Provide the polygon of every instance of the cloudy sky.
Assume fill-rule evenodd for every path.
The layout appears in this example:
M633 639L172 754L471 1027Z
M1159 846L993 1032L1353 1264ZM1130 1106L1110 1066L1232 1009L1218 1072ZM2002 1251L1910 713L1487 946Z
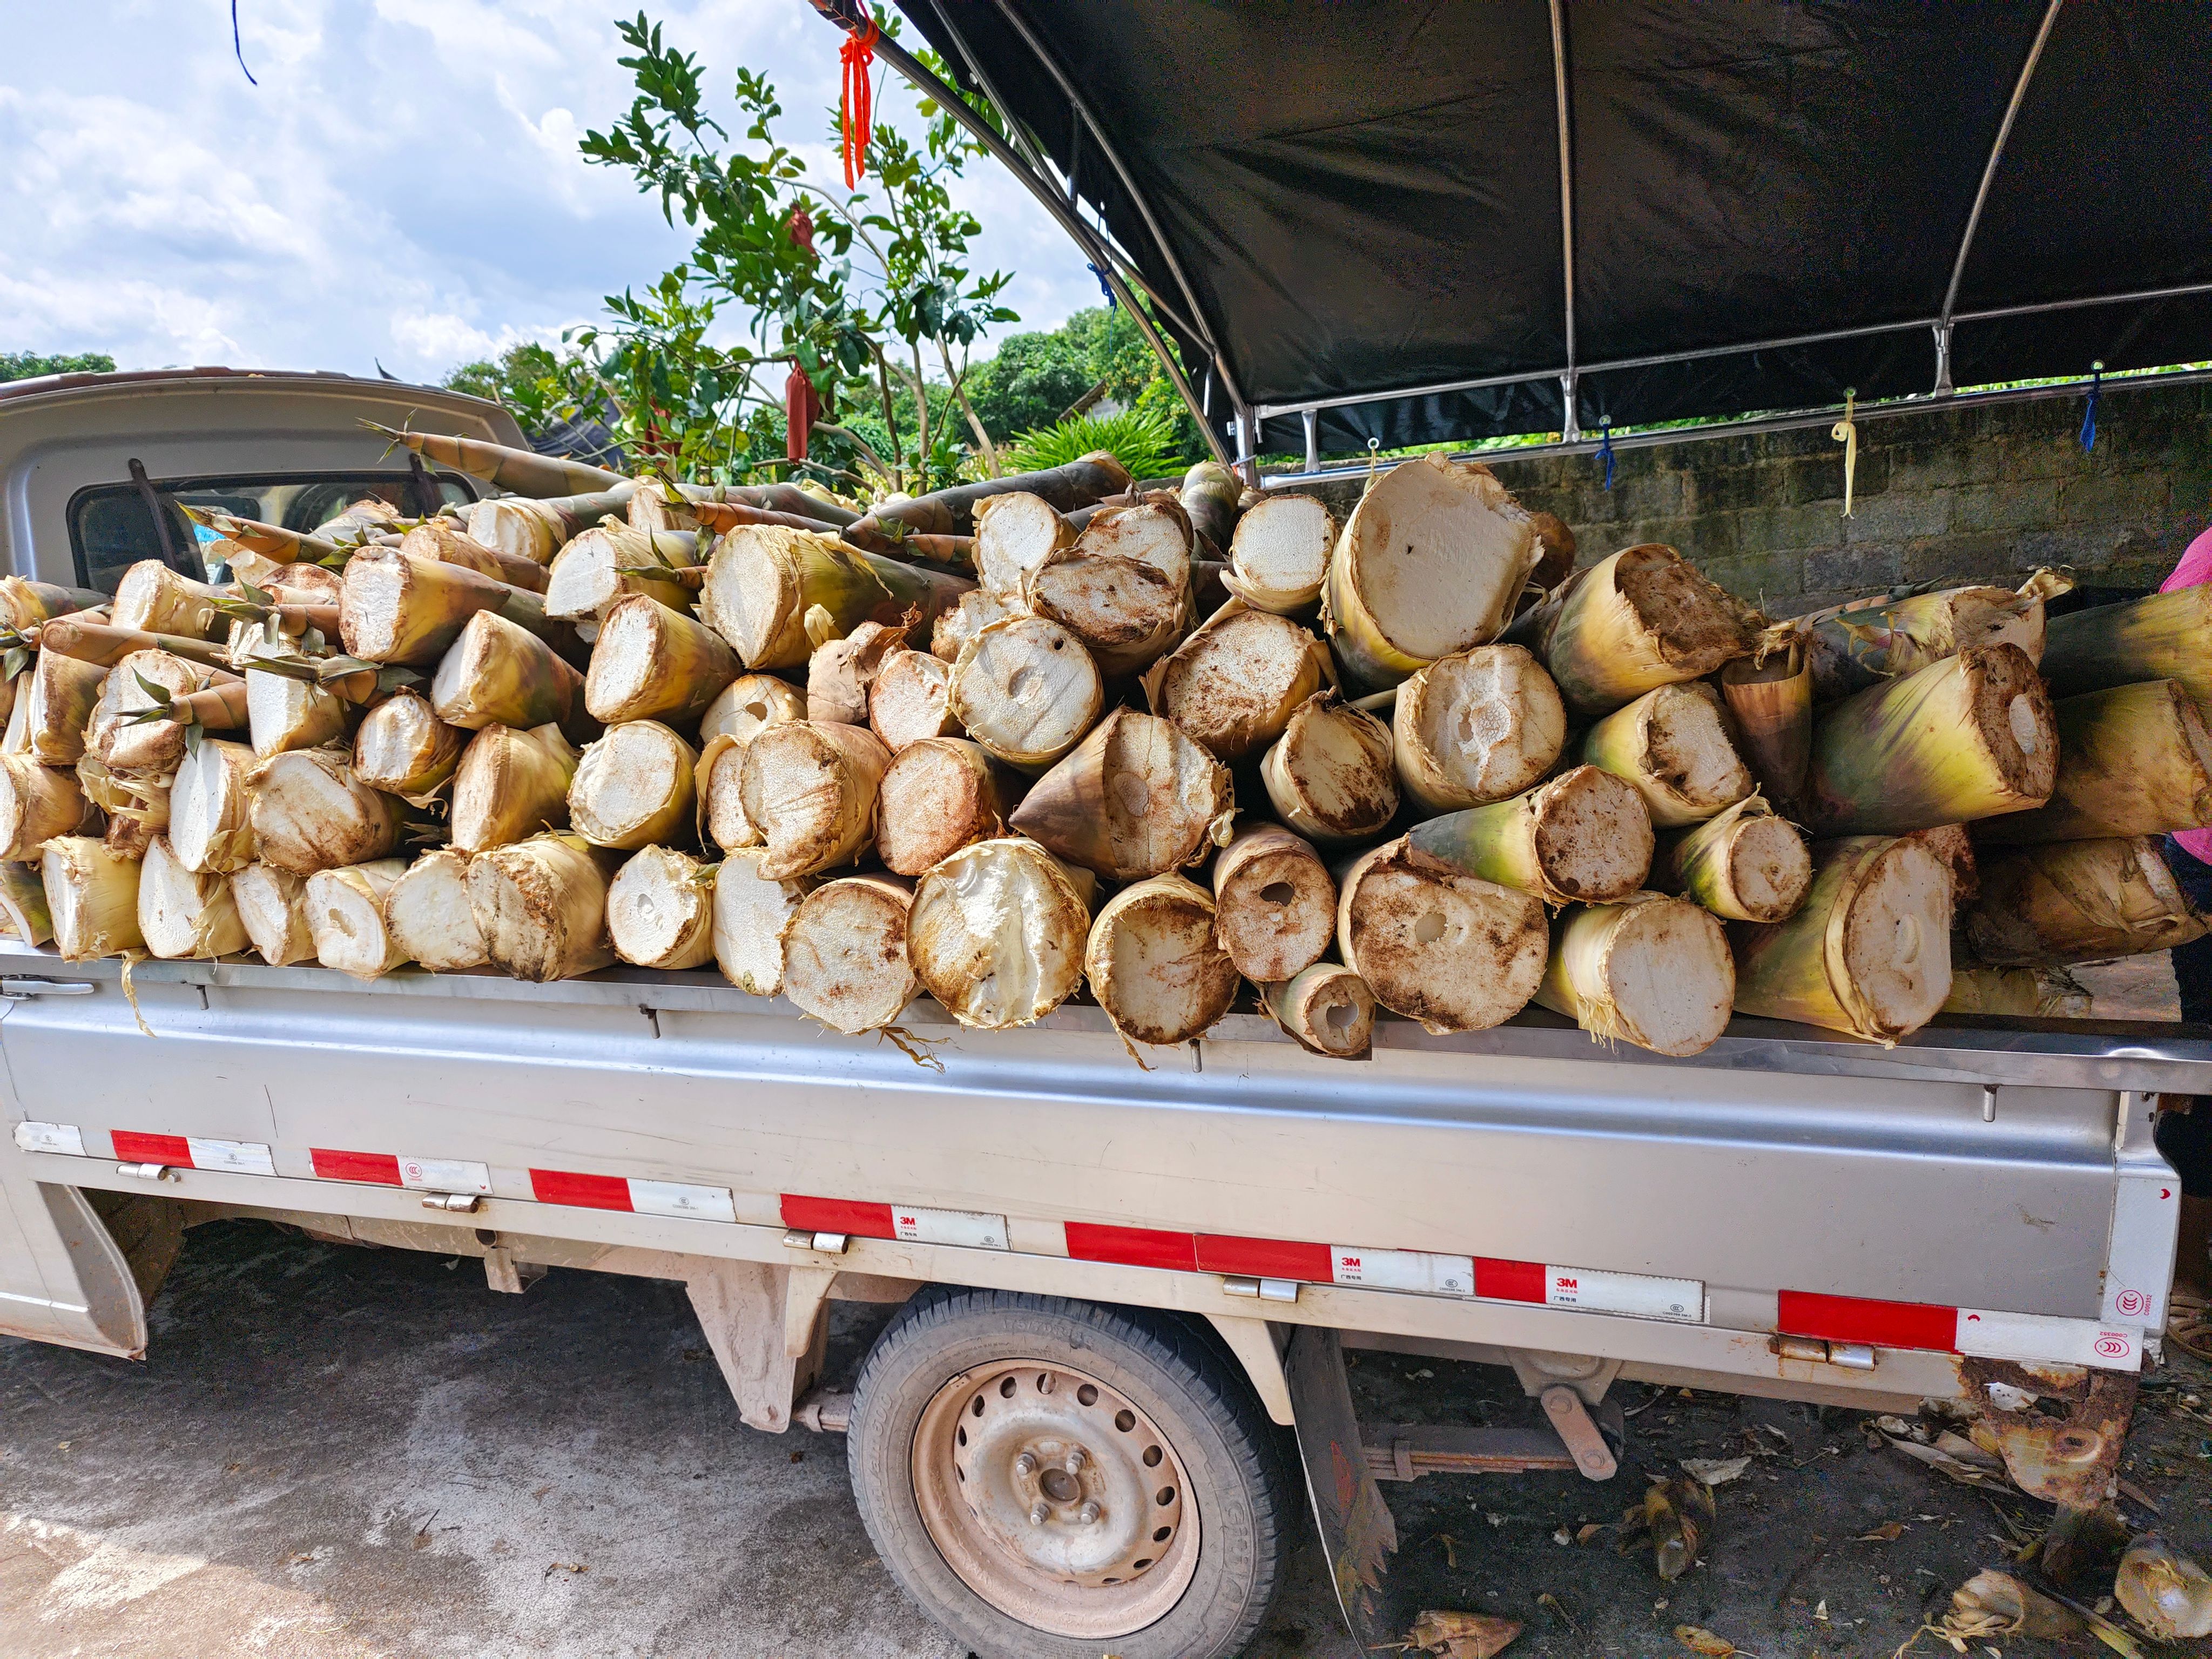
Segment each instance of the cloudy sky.
M190 364L332 369L427 380L520 337L549 339L596 313L600 295L654 279L687 246L623 175L580 161L577 137L616 118L630 98L611 19L629 0L239 0L248 84L232 53L228 0L16 0L0 86L0 351L107 352L125 368ZM651 8L672 44L701 54L720 104L738 64L770 76L787 112L781 136L803 145L822 179L837 173L822 112L836 100L840 35L802 0L661 0ZM1029 327L1050 326L1098 295L1077 252L1011 179L988 160L972 165L961 194L987 227L976 264L1018 273L1006 297ZM895 76L878 106L911 111Z

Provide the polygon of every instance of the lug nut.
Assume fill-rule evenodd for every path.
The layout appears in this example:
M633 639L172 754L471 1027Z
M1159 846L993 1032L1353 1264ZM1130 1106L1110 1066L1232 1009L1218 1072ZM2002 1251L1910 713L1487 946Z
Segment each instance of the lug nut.
M1017 1457L1013 1465L1015 1472L1018 1476L1028 1477L1035 1474L1039 1466L1037 1458L1031 1452L1024 1451Z
M1033 1505L1029 1513L1030 1522L1034 1527L1042 1527L1050 1516L1050 1508L1045 1502L1040 1500Z
M1085 1501L1078 1510L1076 1518L1079 1523L1088 1525L1095 1522L1100 1518L1102 1512L1101 1507L1096 1501Z
M1070 1475L1079 1474L1088 1462L1086 1451L1079 1445L1067 1453L1065 1462L1065 1468Z

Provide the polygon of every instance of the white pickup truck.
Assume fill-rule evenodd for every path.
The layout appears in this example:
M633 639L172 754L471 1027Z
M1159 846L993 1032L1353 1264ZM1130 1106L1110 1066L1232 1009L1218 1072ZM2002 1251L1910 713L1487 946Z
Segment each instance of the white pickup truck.
M1629 1379L1878 1409L1962 1399L1985 1414L2022 1489L2063 1506L2098 1503L2112 1483L2140 1370L2158 1355L2179 1195L2150 1138L2156 1091L2212 1092L2212 1045L2160 1026L1936 1025L1892 1050L1752 1018L1686 1061L1604 1046L1540 1011L1488 1032L1442 1038L1385 1017L1367 1062L1317 1058L1242 1008L1156 1070L1139 1070L1098 1009L1071 1003L1027 1030L971 1036L925 1002L904 1018L931 1060L831 1031L708 974L611 969L550 986L404 969L374 982L241 959L137 963L128 998L121 964L0 945L0 1049L10 1133L0 1139L0 1331L114 1355L145 1352L148 1307L190 1225L225 1216L270 1217L330 1237L481 1257L494 1287L520 1292L550 1265L681 1280L749 1425L846 1431L858 1504L886 1565L929 1613L980 1655L1188 1659L1235 1653L1258 1629L1308 1498L1348 1619L1364 1642L1389 1641L1389 1517L1375 1482L1442 1472L1616 1471L1622 1425L1607 1389ZM503 411L455 394L335 376L196 373L31 381L0 389L0 558L14 574L99 588L146 556L201 573L183 500L304 527L365 489L417 509L479 487L388 459L362 417L518 441ZM1340 1357L1352 1346L1510 1366L1531 1401L1526 1425L1462 1428L1357 1423ZM902 1304L848 1395L818 1386L830 1298Z

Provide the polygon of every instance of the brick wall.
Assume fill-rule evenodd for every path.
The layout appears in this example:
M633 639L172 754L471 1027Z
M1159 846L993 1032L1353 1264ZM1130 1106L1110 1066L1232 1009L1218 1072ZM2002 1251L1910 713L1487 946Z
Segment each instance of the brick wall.
M2212 524L2212 385L2129 387L2124 383L2105 389L2093 453L2079 445L2083 400L2068 396L1984 407L1942 407L1861 422L1853 518L1842 518L1842 449L1826 428L1693 441L1617 453L1613 489L1603 489L1602 463L1592 456L1493 457L1489 465L1528 507L1555 513L1576 530L1582 564L1638 542L1669 543L1729 589L1778 617L1901 583L1942 580L2012 585L2040 565L2070 565L2085 586L2153 589L2192 538ZM1328 489L1340 516L1356 497L1357 484Z

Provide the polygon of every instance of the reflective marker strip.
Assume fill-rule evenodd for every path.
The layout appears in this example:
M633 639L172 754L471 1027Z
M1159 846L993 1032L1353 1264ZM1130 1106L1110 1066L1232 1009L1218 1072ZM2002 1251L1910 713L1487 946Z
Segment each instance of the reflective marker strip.
M1009 1247L1006 1217L994 1214L787 1194L780 1194L780 1214L786 1226L810 1231L931 1244L1006 1250Z
M730 1188L537 1170L529 1171L533 1195L539 1202L666 1217L736 1222L734 1199Z
M313 1174L318 1179L398 1186L401 1184L398 1160L392 1155L310 1148L310 1159Z
M2164 1329L2166 1316L2163 1287L2173 1261L2180 1210L2179 1182L2165 1171L2141 1172L2124 1170L2115 1193L2101 1318L2106 1324L2138 1326L2145 1329Z
M1197 1237L1192 1233L1073 1222L1064 1224L1068 1255L1073 1259L1140 1267L1198 1271Z
M214 1171L271 1176L276 1174L270 1147L264 1144L115 1131L111 1133L117 1157L121 1160Z
M781 1194L779 1212L785 1226L816 1232L840 1233L853 1236L888 1239L896 1237L890 1205Z
M2139 1369L2142 1358L2141 1334L2128 1328L2089 1321L1784 1291L1778 1298L1778 1330L1788 1334L2033 1363L2057 1363L2125 1370Z
M21 1150L82 1156L85 1151L81 1131L75 1126L24 1121L14 1126L14 1142Z
M1194 1259L1199 1271L1328 1284L1332 1274L1332 1250L1328 1245L1239 1237L1199 1234L1194 1238Z
M309 1154L316 1178L395 1186L415 1190L489 1194L491 1191L487 1165L459 1160L420 1159L399 1156L313 1148Z
M1704 1285L1698 1281L1552 1266L1546 1267L1545 1300L1547 1306L1584 1309L1634 1316L1687 1322L1702 1321L1704 1311Z
M1337 1245L1329 1253L1332 1281L1336 1284L1472 1298L1476 1293L1474 1264L1472 1257L1431 1253L1367 1249Z

